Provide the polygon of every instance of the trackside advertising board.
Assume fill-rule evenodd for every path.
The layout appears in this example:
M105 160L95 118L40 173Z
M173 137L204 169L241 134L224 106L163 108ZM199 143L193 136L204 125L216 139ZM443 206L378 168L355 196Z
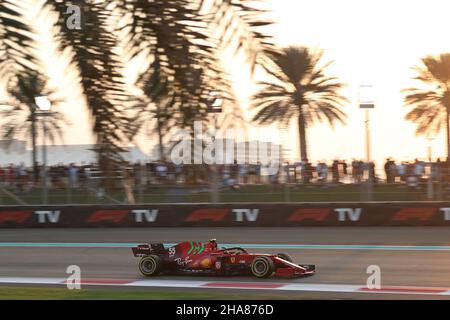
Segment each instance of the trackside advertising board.
M450 203L363 203L271 204L261 204L249 203L216 205L206 204L174 204L123 206L15 206L0 207L0 228L47 227L85 228L96 227L250 227L345 226L450 226Z

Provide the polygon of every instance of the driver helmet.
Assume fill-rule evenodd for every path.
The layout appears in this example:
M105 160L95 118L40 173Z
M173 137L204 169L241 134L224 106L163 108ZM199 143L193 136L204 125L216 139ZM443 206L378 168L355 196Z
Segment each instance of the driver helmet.
M214 250L217 249L218 245L217 244L217 240L215 239L211 239L209 240L209 244L210 244L212 249Z

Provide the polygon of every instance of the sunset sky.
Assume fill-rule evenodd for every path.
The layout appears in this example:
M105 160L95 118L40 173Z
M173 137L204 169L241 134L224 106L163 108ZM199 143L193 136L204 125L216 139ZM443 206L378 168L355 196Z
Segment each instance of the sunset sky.
M337 126L334 131L326 125L318 125L308 130L309 154L311 160L365 158L364 113L358 107L358 93L360 85L374 85L377 109L371 111L372 147L373 158L380 164L388 155L399 160L426 158L428 141L424 137L416 138L414 125L405 121L404 116L409 108L403 107L401 90L414 84L410 79L414 74L410 67L420 63L420 58L426 55L450 51L450 43L448 39L450 2L446 0L313 0L272 0L268 5L272 12L270 16L276 23L268 30L274 37L276 43L282 46L303 45L325 50L325 60L333 60L334 64L329 69L329 74L340 77L348 86L344 93L352 102L345 108L349 117L346 126ZM71 102L61 108L74 125L67 130L65 143L72 144L91 143L89 118L77 91L70 90L67 94ZM263 75L258 71L252 79L239 60L227 62L227 69L233 76L235 87L243 109L247 110L249 98L255 89L255 80L262 79ZM266 140L269 135L272 141L285 143L285 147L292 150L291 155L293 159L298 159L298 137L296 125L284 133L271 128L255 128L250 131L250 138L261 138ZM52 22L47 20L41 27L40 41L47 47L42 54L53 71L53 78L56 86L65 86L71 80L61 80L68 70L63 59L48 59L52 54L51 36L45 30L50 27ZM445 148L443 132L433 143L433 155L443 157ZM151 140L142 138L137 142L144 152L150 152ZM130 68L128 72L131 79L135 70ZM28 14L31 18L35 12L31 9Z
M334 64L329 69L330 75L338 76L349 85L344 94L352 101L346 108L349 117L346 126L339 126L332 130L326 125L318 125L308 131L309 150L311 159L316 160L338 158L342 159L365 158L364 112L358 108L359 92L360 85L373 84L376 103L376 109L371 111L372 155L379 165L389 156L402 160L427 157L428 140L424 137L416 138L414 125L404 120L404 116L409 109L403 106L401 90L415 84L410 80L415 74L410 68L420 63L420 58L429 54L450 52L450 41L448 41L450 2L443 0L338 0L316 0L312 1L300 0L275 0L271 2L272 16L276 23L270 30L278 44L282 46L301 45L320 48L325 50L324 60L333 60ZM293 155L298 156L297 128L293 126L288 137L281 140L289 142ZM445 156L445 142L443 132L433 143L433 155L438 156Z

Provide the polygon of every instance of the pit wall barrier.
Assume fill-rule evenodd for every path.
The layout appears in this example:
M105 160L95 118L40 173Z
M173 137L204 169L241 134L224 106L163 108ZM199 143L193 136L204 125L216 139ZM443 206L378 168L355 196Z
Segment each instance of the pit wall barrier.
M249 203L233 204L162 204L136 205L54 206L0 206L0 228L79 228L102 227L273 227L328 226L450 226L450 202L444 203L440 202L414 203L397 202L395 203L321 203L307 204L303 203L295 204L278 203L266 204Z

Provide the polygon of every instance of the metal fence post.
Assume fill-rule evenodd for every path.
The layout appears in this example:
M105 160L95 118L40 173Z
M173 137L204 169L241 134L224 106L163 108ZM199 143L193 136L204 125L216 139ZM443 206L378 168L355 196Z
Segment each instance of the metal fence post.
M429 173L427 181L427 196L428 200L434 200L434 194L433 177L433 167L431 163L429 165Z
M285 202L290 202L290 189L288 183L285 183L284 194Z

